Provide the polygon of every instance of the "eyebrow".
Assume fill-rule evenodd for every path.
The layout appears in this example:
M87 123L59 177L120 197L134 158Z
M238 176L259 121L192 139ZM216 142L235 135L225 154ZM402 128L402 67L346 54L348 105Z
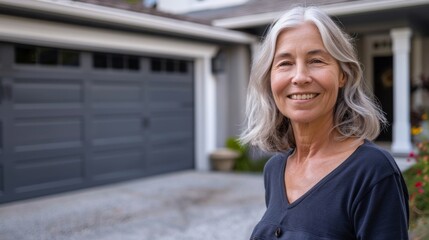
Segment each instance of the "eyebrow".
M324 50L320 49L314 49L316 50L312 50L308 52L307 51L307 55L325 55L323 56L327 55L331 55L329 54Z
M328 52L324 51L326 50L319 49L315 49L307 52L306 55L311 56L316 55L329 56ZM275 59L291 58L293 55L291 53L287 52L282 52L276 55L275 54L273 61L277 60Z

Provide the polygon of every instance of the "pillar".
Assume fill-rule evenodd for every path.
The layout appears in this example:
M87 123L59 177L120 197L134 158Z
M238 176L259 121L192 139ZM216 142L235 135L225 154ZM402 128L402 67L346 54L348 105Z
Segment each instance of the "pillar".
M408 153L412 150L410 126L410 51L412 30L408 28L399 28L397 29L392 29L390 33L392 38L393 46L394 63L393 64L394 74L393 78L394 82L394 98L393 103L394 105L392 151L394 153Z

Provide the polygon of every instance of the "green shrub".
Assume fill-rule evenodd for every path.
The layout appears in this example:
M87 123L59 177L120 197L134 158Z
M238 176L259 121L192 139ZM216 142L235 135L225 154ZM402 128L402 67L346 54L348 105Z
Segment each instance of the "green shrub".
M249 146L245 145L242 145L237 138L231 138L233 137L226 139L226 144L225 144L227 148L234 150L240 153L240 155L236 160L235 166L234 167L234 171L243 172L262 172L265 164L267 162L268 158L266 157L262 157L258 159L252 159L249 154L250 150Z

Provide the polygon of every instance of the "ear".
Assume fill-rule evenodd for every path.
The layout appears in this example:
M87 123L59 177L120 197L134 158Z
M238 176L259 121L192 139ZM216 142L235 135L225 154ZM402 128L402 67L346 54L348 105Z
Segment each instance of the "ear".
M346 82L347 78L346 80L346 74L345 76L344 72L341 72L339 83L339 87L341 88L345 86Z

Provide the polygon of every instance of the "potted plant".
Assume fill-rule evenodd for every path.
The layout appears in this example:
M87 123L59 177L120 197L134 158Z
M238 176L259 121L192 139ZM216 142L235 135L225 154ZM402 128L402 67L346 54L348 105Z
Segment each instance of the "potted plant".
M221 149L217 149L210 154L210 158L211 164L213 169L217 171L232 171L234 167L236 159L240 156L240 153L231 149L225 148L219 148Z

